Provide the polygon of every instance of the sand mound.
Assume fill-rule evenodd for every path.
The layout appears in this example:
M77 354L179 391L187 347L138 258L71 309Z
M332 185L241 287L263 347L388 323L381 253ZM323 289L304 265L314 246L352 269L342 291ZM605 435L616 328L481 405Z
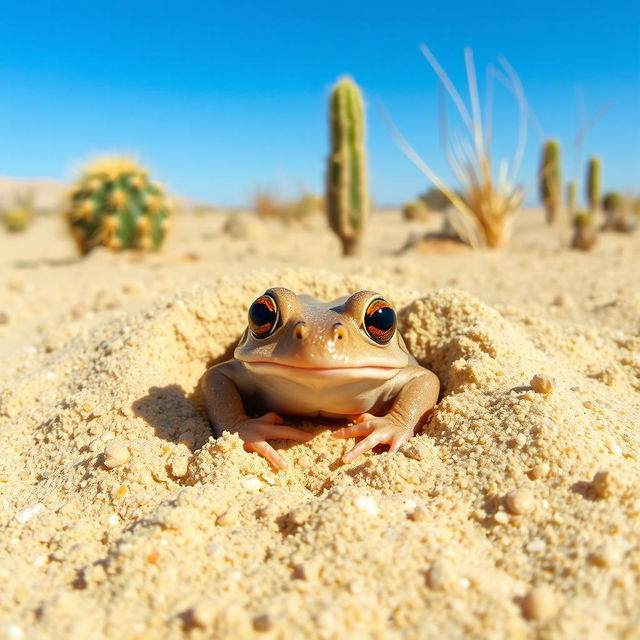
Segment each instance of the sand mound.
M562 326L512 313L508 318L462 291L438 290L424 297L371 279L297 270L253 275L209 289L199 288L77 334L27 366L9 361L0 396L0 427L4 435L1 468L4 531L0 551L0 611L9 636L36 638L262 637L283 638L397 637L586 638L633 637L639 627L640 441L640 340L618 331ZM327 299L366 287L382 291L402 310L401 327L415 356L440 376L445 394L425 431L398 453L373 452L345 466L338 460L349 443L329 438L332 421L290 421L317 434L308 444L280 443L291 468L275 474L263 459L245 452L235 435L212 440L196 385L207 366L228 357L244 326L247 303L275 283Z

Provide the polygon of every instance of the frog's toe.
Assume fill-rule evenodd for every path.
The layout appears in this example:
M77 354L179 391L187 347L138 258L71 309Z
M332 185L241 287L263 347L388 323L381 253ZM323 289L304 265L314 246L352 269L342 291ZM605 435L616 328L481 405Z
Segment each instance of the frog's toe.
M281 424L285 421L281 416L274 412L270 412L265 414L258 419L264 420L270 423L275 424Z
M390 445L389 452L397 452L401 446L407 442L410 438L410 434L406 433L402 433L392 438Z
M331 436L337 438L348 438L366 436L370 434L372 430L371 426L365 423L357 424L347 427L341 428L331 433Z
M365 438L359 442L350 450L345 453L342 458L343 462L348 463L352 461L359 456L364 453L371 450L379 444L385 442L385 437L384 435L374 431Z
M366 412L364 413L359 415L353 420L357 424L362 423L371 420L375 419L379 416L374 416L373 414Z
M283 470L287 468L287 462L271 445L264 441L255 441L257 442L245 443L245 449L256 453L264 458L275 467Z

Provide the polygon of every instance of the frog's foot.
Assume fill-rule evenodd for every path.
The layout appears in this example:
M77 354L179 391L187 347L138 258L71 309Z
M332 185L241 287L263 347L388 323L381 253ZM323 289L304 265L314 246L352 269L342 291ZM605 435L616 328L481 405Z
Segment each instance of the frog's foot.
M394 452L413 435L413 431L404 424L390 415L382 416L375 416L369 413L365 413L355 418L354 425L336 430L331 435L336 438L365 437L342 456L342 460L347 464L360 455L380 444L390 444L389 452Z
M273 412L271 412L257 418L244 420L234 426L234 430L244 442L245 450L257 453L276 467L282 469L287 468L287 461L266 441L272 439L286 439L301 442L308 442L314 435L304 431L283 425L283 418Z

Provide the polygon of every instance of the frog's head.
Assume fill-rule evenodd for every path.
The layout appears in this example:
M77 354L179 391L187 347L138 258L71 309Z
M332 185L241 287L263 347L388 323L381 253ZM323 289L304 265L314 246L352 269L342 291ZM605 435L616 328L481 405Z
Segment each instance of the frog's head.
M248 326L233 354L255 375L262 373L290 378L315 376L344 378L362 376L389 379L399 370L407 366L412 359L397 329L396 313L384 297L374 291L360 291L348 297L325 303L305 295L297 295L288 289L279 287L269 289L251 304L248 314Z

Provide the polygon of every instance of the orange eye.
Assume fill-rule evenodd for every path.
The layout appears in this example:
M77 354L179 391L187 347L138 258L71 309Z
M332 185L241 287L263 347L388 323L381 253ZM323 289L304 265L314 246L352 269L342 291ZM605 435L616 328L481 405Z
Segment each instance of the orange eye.
M248 315L248 320L249 328L254 336L259 339L268 337L275 329L278 319L278 308L275 299L269 295L266 294L256 299L249 308Z
M395 333L396 325L396 314L392 307L383 299L379 298L372 301L368 306L365 312L364 319L364 326L367 333L374 341L380 344L385 344L389 342Z

